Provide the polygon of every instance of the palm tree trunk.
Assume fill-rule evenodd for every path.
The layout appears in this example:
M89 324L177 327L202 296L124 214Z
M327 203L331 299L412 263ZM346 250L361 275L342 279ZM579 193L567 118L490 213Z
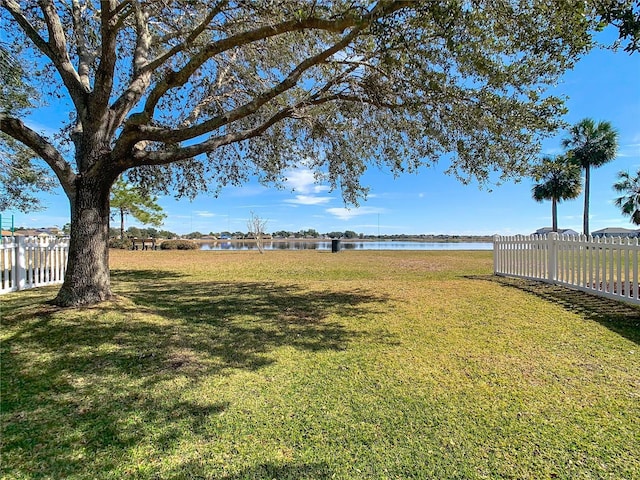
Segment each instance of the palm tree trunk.
M558 231L557 222L557 200L554 198L552 198L552 229L553 233Z
M587 165L585 168L585 184L584 201L583 224L583 234L588 237L589 233L589 204L590 182L590 167Z

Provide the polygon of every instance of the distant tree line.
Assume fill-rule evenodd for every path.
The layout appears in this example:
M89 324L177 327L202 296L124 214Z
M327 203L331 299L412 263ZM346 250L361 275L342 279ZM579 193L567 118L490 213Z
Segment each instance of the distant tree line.
M129 238L146 238L169 239L178 238L181 236L167 230L158 230L152 227L142 228L132 226L125 230L125 236ZM109 230L109 235L111 238L120 237L120 229L111 227Z
M320 233L314 229L291 231L283 230L275 231L270 234L273 239L316 239L325 238L354 240L352 239L371 240L410 240L433 241L472 241L476 240L485 241L490 241L491 236L434 234L394 234L376 235L360 233L351 230L341 231L333 231L325 233ZM203 233L197 231L182 235L182 238L191 239L200 239L207 236L219 239L242 239L253 238L253 232L242 232L238 231L234 232L227 231Z
M350 230L344 231L336 231L325 233L321 233L314 229L304 229L297 231L289 231L285 230L275 231L270 234L273 238L293 238L297 239L310 238L347 238L351 239L365 237L362 233L359 234ZM211 232L207 235L222 239L242 239L249 238L254 236L254 232L242 232L238 231L234 232L226 231L220 232ZM184 235L184 237L192 239L201 238L205 235L197 231Z

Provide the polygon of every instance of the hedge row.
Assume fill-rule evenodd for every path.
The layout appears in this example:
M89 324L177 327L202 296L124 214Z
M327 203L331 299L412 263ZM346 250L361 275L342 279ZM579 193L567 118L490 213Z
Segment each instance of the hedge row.
M191 250L200 248L197 243L186 240L164 240L160 245L160 249L165 250Z
M132 247L132 242L130 239L126 239L112 238L113 239L109 239L109 248L120 249L131 249Z

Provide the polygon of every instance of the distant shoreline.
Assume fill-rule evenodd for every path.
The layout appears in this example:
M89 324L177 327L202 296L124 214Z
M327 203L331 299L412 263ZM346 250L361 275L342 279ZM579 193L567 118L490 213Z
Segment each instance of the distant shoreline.
M489 243L493 242L493 236L457 236L446 238L439 236L431 238L420 237L388 238L340 238L339 240L343 242L405 242L428 243ZM328 238L295 238L264 238L263 242L329 242L334 239ZM198 239L189 239L192 241L201 244L217 242L229 242L233 243L242 242L256 242L256 239L214 239L200 238Z

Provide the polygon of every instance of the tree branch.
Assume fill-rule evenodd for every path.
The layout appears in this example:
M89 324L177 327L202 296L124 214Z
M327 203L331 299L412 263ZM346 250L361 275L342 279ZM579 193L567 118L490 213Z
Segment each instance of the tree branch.
M39 0L40 5L47 25L49 36L49 55L47 55L56 67L76 107L80 118L83 118L86 111L86 97L90 89L84 85L78 73L73 66L67 50L67 43L65 33L63 28L55 6L51 0Z
M42 38L38 32L22 13L19 3L13 0L6 0L2 5L13 17L29 38L35 44L36 48L49 58L51 59L54 55L54 54L48 43Z
M134 7L136 35L136 45L133 57L133 72L134 78L138 77L147 63L147 58L151 42L151 35L149 31L148 24L149 15L147 11L143 10L140 5L136 3Z
M2 4L9 12L38 50L51 60L59 73L79 113L85 112L85 101L88 90L84 87L79 75L74 68L66 50L66 41L62 27L54 5L48 0L41 0L41 7L49 29L50 41L45 41L35 28L22 13L19 3L14 0L5 0Z
M190 61L179 70L170 72L163 79L159 81L150 93L145 104L141 118L143 122L152 119L156 107L161 98L168 90L184 85L195 72L208 60L218 54L237 47L290 32L311 29L340 33L350 27L370 25L374 20L380 17L413 5L413 1L387 0L382 0L373 7L367 15L355 15L350 13L342 18L328 20L323 18L313 17L285 21L275 25L270 25L237 34L209 44L198 53L191 57ZM159 66L151 63L144 69L153 69Z
M340 95L330 95L330 96L308 100L301 101L294 105L282 109L270 117L263 123L255 127L237 132L215 137L212 137L201 143L184 147L171 151L154 151L148 152L138 151L131 160L128 160L130 164L126 167L137 165L159 165L168 164L176 161L189 159L212 151L221 146L240 142L258 136L262 134L275 124L287 118L291 118L295 117L295 113L302 108L314 105L319 105L339 99Z
M155 86L145 104L143 114L146 120L153 118L154 111L161 98L168 90L184 85L195 71L201 67L206 61L216 55L233 48L289 32L307 29L319 29L337 32L341 32L357 23L353 17L348 17L340 20L327 20L316 18L310 18L303 20L290 20L276 25L263 27L235 35L208 45L191 59L182 69L170 72L160 81ZM145 69L149 69L153 66L149 64Z
M189 114L180 125L180 128L188 127L196 123L203 109L215 101L217 101L221 111L222 109L222 104L220 100L220 95L216 95L214 92L220 89L226 82L227 86L226 78L237 57L237 52L231 52L226 66L222 66L219 64L216 70L216 81L210 84L208 90L209 94L199 101L193 108ZM240 89L236 87L233 90L225 92L225 96L231 96L240 92Z
M334 100L340 100L355 103L362 103L385 108L392 110L402 107L402 105L390 103L369 98L365 96L350 95L342 94L336 94Z
M70 198L75 192L75 183L76 175L69 164L55 147L46 139L33 130L28 127L19 119L2 114L0 114L0 130L30 148L48 164L59 180L65 192Z
M81 83L88 92L90 88L89 72L91 63L92 65L94 57L90 52L88 46L88 41L85 33L85 25L82 16L82 8L80 5L79 0L72 0L72 15L74 27L74 34L77 46L78 62L78 73Z
M126 116L143 95L150 83L152 70L145 68L147 65L147 57L149 52L151 41L151 35L148 28L148 15L137 2L132 8L135 17L136 35L136 46L132 61L132 79L128 87L112 105L111 108L112 116L110 120L109 131L110 137L124 120ZM115 67L115 49L113 55ZM108 97L104 99L108 101Z
M129 134L121 139L131 145L139 141L147 140L147 137L139 134L142 129L158 138L162 134L175 132L175 130L157 129L150 127L134 127L146 124L153 118L157 104L167 91L184 85L195 71L211 58L216 55L233 48L289 32L308 29L317 29L334 32L342 32L349 27L359 25L355 31L359 32L379 17L412 5L411 1L391 1L385 0L380 2L365 16L350 14L342 18L329 20L315 17L285 21L278 24L262 27L235 35L209 44L191 58L180 70L167 73L163 79L159 80L149 94L142 112L131 118ZM288 79L253 101L234 110L230 118L228 114L211 120L204 126L193 126L191 130L181 134L181 138L188 139L205 133L255 112L264 103L295 85L289 83L293 77L299 78L300 74L311 65L305 67L300 64L301 71L294 70ZM120 125L128 111L142 96L146 90L148 79L147 75L172 56L166 53L143 67L130 86L112 106L118 118L114 120L114 125ZM217 8L223 8L221 4L210 12L208 16L212 18ZM206 19L195 30L206 28ZM185 48L181 46L174 54Z
M296 66L283 81L257 96L253 100L226 113L194 126L178 130L144 126L139 127L140 134L138 139L143 140L157 141L180 142L194 138L212 131L224 125L229 124L246 117L254 113L265 104L295 86L304 72L310 68L322 62L344 48L358 35L365 25L361 25L353 29L338 42L318 54L303 61Z
M148 69L155 70L161 66L166 61L173 56L192 44L206 28L216 15L218 15L229 2L226 0L221 2L207 14L201 23L187 36L183 42L167 51L151 61L149 63L146 67Z
M116 0L102 1L100 32L101 38L101 50L100 61L96 71L94 83L94 90L91 101L91 115L102 115L106 109L108 104L113 86L115 67L117 59L116 55L117 29L114 27L118 20L114 12L116 8Z

